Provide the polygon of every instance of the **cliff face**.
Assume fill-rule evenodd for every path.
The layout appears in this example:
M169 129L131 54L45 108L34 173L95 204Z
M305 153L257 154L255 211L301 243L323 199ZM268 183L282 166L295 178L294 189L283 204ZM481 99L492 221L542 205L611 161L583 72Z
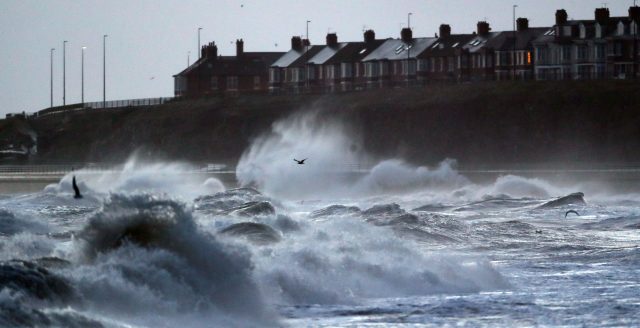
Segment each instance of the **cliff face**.
M182 160L235 163L252 139L269 128L273 122L295 111L322 108L320 116L344 119L358 131L368 152L381 157L399 156L416 163L433 163L446 158L454 158L466 165L505 165L527 163L568 162L640 162L640 83L617 81L496 83L443 86L429 86L425 88L376 90L343 94L287 96L254 95L181 101L143 109L126 109L115 111L88 111L42 117L27 122L38 134L38 156L33 160L43 162L60 161L117 162L125 159L135 151L142 156Z

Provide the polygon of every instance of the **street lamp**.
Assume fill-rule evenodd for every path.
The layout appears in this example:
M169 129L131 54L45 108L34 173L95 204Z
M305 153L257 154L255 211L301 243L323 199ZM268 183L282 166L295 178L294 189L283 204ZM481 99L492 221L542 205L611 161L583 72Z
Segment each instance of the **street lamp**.
M305 52L305 56L307 60L308 61L310 59L308 53L308 49L310 41L309 40L309 35L308 33L310 20L306 20L306 35ZM309 65L306 61L305 64L305 76L307 90L309 87Z
M198 29L198 49L197 47L198 54L198 58L202 57L201 56L201 50L200 35L200 31L204 28L200 27Z
M63 40L63 106L66 105L66 43L69 42L65 40L64 42Z
M515 19L516 13L516 9L519 5L513 5L513 54L512 58L513 62L513 79L515 82L516 78L516 61L517 57L516 50L517 37L516 30L516 17Z
M55 49L56 48L51 48L50 51L50 107L53 107L53 53Z
M410 70L410 55L411 43L410 45L411 40L410 40L407 45L407 69L406 73L407 77L407 84L409 84ZM410 11L407 16L407 27L410 31L410 18L412 14Z
M81 56L81 102L83 105L84 108L84 54L86 47L82 47Z
M109 36L106 34L104 35L103 36L103 108L106 108L106 38Z

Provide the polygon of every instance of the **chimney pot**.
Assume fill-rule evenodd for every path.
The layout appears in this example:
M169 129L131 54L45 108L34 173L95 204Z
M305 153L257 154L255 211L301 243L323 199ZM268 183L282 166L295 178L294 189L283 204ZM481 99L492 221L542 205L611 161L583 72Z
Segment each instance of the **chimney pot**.
M336 46L338 43L338 38L336 33L328 33L326 37L326 45L332 47Z
M401 31L401 40L407 43L411 42L413 38L412 35L412 30L409 28L403 28Z
M451 34L451 29L450 25L446 24L441 24L439 28L439 33L440 37L445 38L450 36Z
M243 46L244 44L243 39L238 39L240 40L236 40L236 56L239 57L243 56L244 52Z
M519 32L527 30L529 27L529 22L527 18L518 18L517 21L517 31L519 31Z
M561 10L557 10L555 15L556 17L556 25L562 25L567 23L568 17L567 11L563 9L559 9Z
M480 35L488 35L491 30L490 25L489 23L485 21L482 21L477 23L477 33Z
M303 47L302 39L300 37L296 36L295 36L291 38L291 47L292 49L297 51L301 51Z
M597 8L595 11L595 19L599 24L603 25L607 23L610 17L610 12L608 8Z
M633 6L629 8L629 18L637 23L640 22L640 7L636 6Z
M364 32L364 40L367 44L368 43L375 41L375 32L372 30L368 30Z

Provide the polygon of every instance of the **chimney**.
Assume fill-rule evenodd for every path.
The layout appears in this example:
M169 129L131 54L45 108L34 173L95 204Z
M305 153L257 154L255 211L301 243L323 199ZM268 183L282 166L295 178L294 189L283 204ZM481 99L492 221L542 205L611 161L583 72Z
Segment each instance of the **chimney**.
M372 30L368 30L364 32L364 39L365 43L370 43L374 41L375 41L375 32Z
M556 25L562 25L567 23L568 17L566 10L562 9L558 10L557 10L555 15L556 17Z
M401 31L401 40L407 43L411 42L413 38L412 37L412 30L409 28L403 28Z
M490 25L488 22L484 21L481 21L477 23L477 34L483 36L489 34L489 33L491 30Z
M597 8L595 11L595 19L599 24L604 25L607 23L610 17L610 12L608 8Z
M291 47L293 50L300 51L303 49L303 43L301 37L295 36L291 38Z
M328 33L326 36L326 45L332 47L337 46L338 42L338 38L336 33Z
M244 52L243 47L243 43L244 45L243 39L238 39L240 40L236 40L236 55L237 57L241 57L242 56Z
M445 38L450 36L451 34L451 29L450 25L445 24L441 24L439 28L439 34L441 38Z
M527 18L518 18L517 21L517 31L520 32L527 30L529 27L529 22Z
M209 42L211 43L206 44L201 47L201 57L210 57L215 58L217 55L217 47L214 42Z
M629 8L629 18L637 23L640 22L640 7L636 6L633 6Z

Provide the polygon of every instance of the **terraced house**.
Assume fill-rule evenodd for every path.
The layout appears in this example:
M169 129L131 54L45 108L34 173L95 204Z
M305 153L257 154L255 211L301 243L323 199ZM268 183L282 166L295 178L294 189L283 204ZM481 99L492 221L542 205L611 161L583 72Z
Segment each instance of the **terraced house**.
M535 49L535 75L537 80L560 79L594 79L609 78L624 79L638 76L638 24L640 16L640 7L634 6L629 8L629 15L621 17L611 17L608 7L595 9L594 20L567 20L568 15L566 11L562 9L556 12L556 24L532 42Z
M442 24L434 37L414 37L412 28L402 28L399 38L376 39L374 30L365 31L361 42L339 42L337 33L328 33L324 45L312 45L309 40L296 36L291 39L291 50L285 53L245 52L242 39L236 41L236 56L218 56L215 42L202 47L202 58L175 77L175 93L178 97L241 91L300 92L332 92L370 88L497 80L518 80L599 79L607 78L624 79L638 77L640 50L638 43L638 25L640 21L640 7L631 6L627 16L612 17L608 8L596 8L593 19L569 20L567 12L562 9L555 11L556 24L551 27L530 27L528 18L517 18L516 30L494 32L487 21L478 21L476 31L466 34L452 34L450 25Z

